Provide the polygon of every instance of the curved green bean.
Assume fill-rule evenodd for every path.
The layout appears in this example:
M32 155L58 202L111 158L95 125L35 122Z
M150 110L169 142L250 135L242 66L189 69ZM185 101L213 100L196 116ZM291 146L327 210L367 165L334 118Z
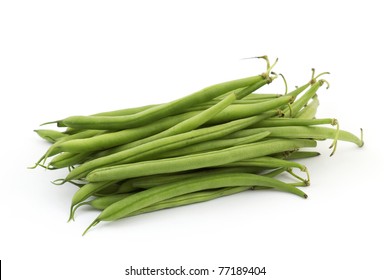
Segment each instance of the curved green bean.
M128 217L160 210L182 206L197 203L209 201L218 198L242 192L253 189L249 185L244 187L229 187L213 190L215 189L195 192L182 195L165 200L141 209L127 216ZM98 198L79 204L74 210L81 206L88 205L98 210L103 210L115 203L133 194L121 194ZM257 187L260 189L262 187ZM265 189L268 187L263 187Z
M61 120L61 123L69 127L79 128L115 130L141 126L167 116L173 115L178 113L193 105L208 101L218 96L236 89L246 87L263 80L264 81L271 82L260 75L218 84L208 87L179 99L154 107L145 110L131 115L123 116L74 116Z
M54 143L60 139L66 136L68 136L67 134L59 131L48 129L37 129L33 131L35 132L43 139L49 142L50 143Z
M223 174L204 176L200 178L192 178L150 189L140 192L125 198L107 207L91 224L86 230L84 234L93 226L97 225L100 221L113 221L130 215L139 210L162 201L185 194L208 189L217 189L223 187L246 186L258 186L274 188L283 191L292 193L307 199L307 195L302 191L288 184L269 177L251 174L245 174L235 173L230 175Z
M363 139L362 139L351 133L347 131L343 130L325 127L309 126L282 126L278 127L270 127L258 128L246 129L235 133L236 136L242 137L267 131L271 132L270 137L285 138L292 138L294 139L299 138L322 139L334 139L353 143L360 147L364 145Z

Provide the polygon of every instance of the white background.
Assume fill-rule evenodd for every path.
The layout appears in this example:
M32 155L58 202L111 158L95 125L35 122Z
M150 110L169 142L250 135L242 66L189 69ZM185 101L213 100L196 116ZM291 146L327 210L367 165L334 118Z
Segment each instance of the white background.
M1 113L0 255L3 279L129 279L123 271L130 266L208 268L217 270L218 266L266 266L267 274L262 279L390 279L388 267L390 246L388 223L390 211L388 177L388 121L389 71L388 13L384 1L79 1L0 1L0 75ZM328 141L318 147L323 156L303 162L310 168L312 184L306 191L310 197L306 200L287 194L275 192L249 192L202 204L158 212L112 223L101 223L82 238L81 233L97 213L86 209L79 211L74 223L66 223L70 201L75 189L72 185L54 186L49 182L62 176L66 173L27 169L49 146L32 132L42 123L76 114L87 114L172 100L211 84L261 73L265 67L263 62L241 59L266 54L272 59L280 58L275 70L285 74L291 88L309 80L311 68L332 73L325 78L332 84L329 90L321 89L319 93L321 104L318 117L338 117L343 129L359 134L359 127L364 127L366 146L360 149L349 143L340 143L335 155L329 159ZM256 279L249 276L219 276L198 278L205 279ZM281 79L266 91L283 89ZM153 279L146 277L132 277L132 279Z

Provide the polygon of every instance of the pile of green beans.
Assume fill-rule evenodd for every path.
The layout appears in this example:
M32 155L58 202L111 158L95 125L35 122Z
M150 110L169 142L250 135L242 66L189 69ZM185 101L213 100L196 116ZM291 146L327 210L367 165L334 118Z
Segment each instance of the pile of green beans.
M335 152L338 140L350 142L360 147L364 144L362 138L340 128L337 120L333 118L317 118L316 114L319 106L318 91L325 85L330 85L321 76L328 73L315 74L313 69L309 81L289 92L283 75L286 90L282 93L261 93L263 89L279 76L272 71L276 63L271 65L268 58L264 56L267 66L263 74L216 84L164 104L155 104L134 108L129 108L86 116L72 116L46 124L54 124L60 129L39 129L34 132L51 144L49 148L33 167L41 166L50 170L67 168L68 172L65 178L57 179L53 183L59 185L66 184L75 186L76 190L71 200L69 220L74 220L76 211L82 206L89 206L101 212L83 233L102 221L111 221L164 209L202 202L251 190L276 190L307 198L307 194L299 188L310 185L309 169L298 160L319 156L319 152L315 151L318 141L333 139L331 156Z

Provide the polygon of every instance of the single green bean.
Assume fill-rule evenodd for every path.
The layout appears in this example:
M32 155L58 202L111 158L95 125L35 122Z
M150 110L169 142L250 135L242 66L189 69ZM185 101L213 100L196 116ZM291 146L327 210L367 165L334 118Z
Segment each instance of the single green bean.
M117 130L140 126L144 125L167 116L173 115L184 110L193 105L208 101L218 96L236 89L246 87L263 80L269 82L271 81L260 75L227 82L211 86L179 99L130 115L124 116L78 116L68 117L60 122L69 127L79 128Z
M273 141L264 141L257 143L247 144L221 150L180 157L165 159L126 164L108 167L99 168L92 171L86 177L88 181L92 182L118 180L155 174L175 172L215 166L226 164L236 161L268 155L288 150L305 147L315 147L317 142L308 140L289 140L277 139Z
M158 106L163 105L163 103L159 104L154 104L137 107L130 108L126 108L117 110L102 112L93 114L92 116L119 116L130 115L144 111L147 109ZM217 97L213 100L202 103L202 104L211 106L216 104L219 100L228 95L232 93L237 92L243 89L244 88L240 88L231 91L223 95ZM254 94L251 94L244 98L247 100L250 99L256 99L254 100L269 98L277 97L279 95L277 94L256 94L256 96L251 96ZM233 103L240 103L239 99Z
M307 185L310 183L310 178L309 173L307 167L300 163L281 159L269 156L263 156L265 157L256 158L245 160L234 162L224 165L222 166L231 167L245 167L249 166L251 167L274 168L278 168L282 167L289 168L297 168L306 173L307 179L303 180Z
M270 127L247 129L243 130L236 133L236 135L242 137L259 133L267 131L271 132L270 137L285 138L297 138L322 139L333 139L350 142L355 144L360 147L362 147L364 143L362 139L347 131L331 128L326 127L308 126L281 126L279 127Z
M221 100L222 99L212 99L214 100L197 105L195 105L191 107L184 111L184 112L201 111L205 110L216 104L217 102ZM257 104L262 103L262 102L271 100L274 98L269 98L267 99L265 98L257 100L258 99L250 99L246 100L246 99L239 100L235 100L230 106L242 105Z
M245 167L249 166L254 167L277 168L280 167L293 168L297 168L304 172L308 171L307 170L307 167L299 163L291 161L276 158L269 156L265 156L263 157L255 158L251 159L234 162L224 165L222 166L227 167Z
M101 197L96 198L80 203L75 207L74 206L73 212L71 215L71 219L74 220L74 215L76 210L80 207L86 205L92 206L94 208L98 210L103 210L109 206L110 205L122 199L127 197L133 193L124 193L122 194L117 194Z
M208 125L213 125L218 124L237 119L258 115L273 109L277 109L293 101L293 98L290 96L283 96L266 101L260 103L246 104L238 104L234 106L231 106L230 110L223 111L206 123Z
M260 133L238 138L222 139L212 140L199 143L184 147L180 149L176 149L159 155L155 158L165 158L181 156L186 155L195 154L203 152L222 149L239 145L252 143L257 142L261 140L270 135L271 134L267 132L262 132L264 133Z
M159 210L177 207L196 203L203 202L230 195L246 191L253 188L249 186L243 187L230 187L213 190L208 190L202 191L186 194L168 199L149 206L132 213L128 217L151 212ZM96 198L89 201L78 204L73 211L75 212L80 206L88 205L98 210L103 210L115 203L133 194L125 193L127 194L122 194ZM72 219L74 219L74 212L73 214ZM268 187L262 187L265 189Z
M283 157L286 159L292 160L299 159L304 159L314 157L321 155L319 152L311 151L295 151L286 156Z
M219 167L205 169L195 170L184 172L174 173L160 174L134 178L123 181L117 191L117 193L126 193L135 189L146 189L158 186L165 184L179 181L185 179L199 177L206 175L215 174L245 173L251 173L255 174L261 171L258 167L250 166L228 167L221 167L217 166Z
M314 119L316 115L317 111L318 108L320 104L317 95L315 95L310 103L299 111L296 115L296 118L303 119Z
M106 196L94 198L94 199L80 203L75 207L73 208L68 221L73 220L74 220L75 213L78 208L82 206L88 205L98 210L103 210L109 206L110 205L122 199L127 197L133 193L127 193L125 194L117 194Z
M311 86L305 93L304 95L294 101L292 105L288 108L287 108L283 111L285 115L287 115L291 117L295 117L298 112L316 95L318 90L326 81L324 80L319 80L312 84Z
M67 136L67 134L59 131L48 129L36 129L38 130L34 130L41 138L49 142L50 143L54 143L65 136Z
M214 189L210 190L200 191L186 194L168 199L149 206L141 209L132 213L125 217L129 217L160 210L182 206L188 205L196 203L204 202L216 199L222 197L235 194L249 190L253 188L250 186L243 186L241 187L228 187L214 190ZM258 187L261 188L268 188L266 187Z
M85 162L91 154L92 153L86 152L88 153L76 153L64 152L57 155L49 162L48 167L52 169L57 169L64 168Z
M316 119L301 119L282 117L280 118L272 118L265 120L261 121L258 123L251 126L250 128L260 128L269 127L290 126L303 126L322 125L327 125L325 124L336 125L338 120L330 118Z
M287 171L289 169L286 167L282 167L275 169L271 171L269 171L265 173L261 173L260 175L267 177L269 177L274 178L283 173Z
M74 209L76 205L82 202L92 195L90 193L94 194L114 184L116 184L116 181L107 181L103 182L93 183L88 183L78 189L74 195L73 194L70 210L69 222L73 217L74 213Z

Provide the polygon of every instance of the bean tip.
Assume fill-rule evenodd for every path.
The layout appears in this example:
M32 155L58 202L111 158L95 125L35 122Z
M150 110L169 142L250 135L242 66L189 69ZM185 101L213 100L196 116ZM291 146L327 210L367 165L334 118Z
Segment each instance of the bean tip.
M57 179L53 181L51 181L52 184L57 185L62 185L67 182L67 180L60 178L58 179Z
M361 135L360 139L361 143L359 146L359 147L363 147L364 145L363 134L363 130L364 129L360 128Z
M39 125L42 126L50 124L57 124L61 121L60 120L57 120L55 121L46 122L41 124Z
M84 236L92 227L97 225L100 221L100 219L99 221L97 217L86 229L83 233L82 236Z

